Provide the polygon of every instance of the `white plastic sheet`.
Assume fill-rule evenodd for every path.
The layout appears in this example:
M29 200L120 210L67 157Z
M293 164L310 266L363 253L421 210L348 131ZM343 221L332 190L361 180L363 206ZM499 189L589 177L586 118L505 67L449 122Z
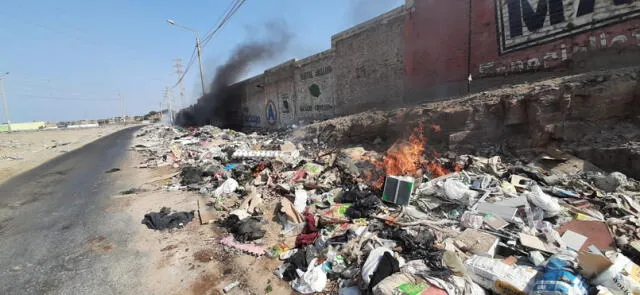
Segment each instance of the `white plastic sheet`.
M228 195L234 192L238 186L238 182L232 178L228 178L230 179L225 180L222 185L219 186L213 193L214 197L220 197Z

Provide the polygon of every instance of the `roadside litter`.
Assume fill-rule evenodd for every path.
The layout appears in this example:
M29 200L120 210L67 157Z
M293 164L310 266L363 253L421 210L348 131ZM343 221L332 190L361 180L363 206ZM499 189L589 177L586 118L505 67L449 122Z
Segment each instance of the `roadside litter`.
M330 149L317 142L289 142L286 134L248 134L207 126L185 129L154 125L139 130L133 149L145 156L138 168L148 168L168 166L180 170L163 184L168 191L189 190L211 199L207 205L219 214L214 226L228 232L215 241L236 252L280 260L274 275L302 294L322 292L329 294L555 294L626 294L640 292L640 183L618 172L606 173L592 164L556 150L547 150L531 158L515 158L505 155L478 156L474 155L439 154L427 147L424 129L420 125L408 139L395 142L386 152L369 151L361 147ZM154 230L182 226L193 219L193 213L183 212L170 214L163 208L160 213L146 214L143 223Z
M182 227L192 221L194 215L194 211L188 212L177 212L171 213L171 208L164 207L158 212L154 212L145 214L142 224L146 225L150 229L157 230L161 230Z

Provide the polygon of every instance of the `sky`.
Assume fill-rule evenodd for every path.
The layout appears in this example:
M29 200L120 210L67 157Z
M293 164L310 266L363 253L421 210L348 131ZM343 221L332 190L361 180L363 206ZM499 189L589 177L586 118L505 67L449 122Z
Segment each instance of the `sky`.
M167 85L176 97L180 87L173 88L178 78L174 68L176 58L180 58L185 65L191 56L195 46L195 34L166 23L166 18L204 34L217 24L233 0L155 0L118 0L6 1L0 11L0 74L10 72L3 80L11 122L44 121L65 121L107 118L122 114L137 115L160 109ZM403 4L404 0L248 0L231 19L202 50L206 83L210 82L217 66L224 63L233 49L248 38L256 37L261 26L274 21L285 23L293 35L293 40L287 49L272 60L252 67L245 77L249 77L291 58L302 58L330 48L331 36ZM201 93L197 63L184 77L185 103L194 102Z

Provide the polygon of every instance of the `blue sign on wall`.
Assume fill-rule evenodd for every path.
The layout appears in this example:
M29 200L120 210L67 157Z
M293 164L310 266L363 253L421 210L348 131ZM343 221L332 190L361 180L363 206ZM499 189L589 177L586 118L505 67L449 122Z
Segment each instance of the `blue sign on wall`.
M274 101L269 100L265 108L266 118L268 123L273 125L274 124L277 122L277 110L275 104L272 102Z

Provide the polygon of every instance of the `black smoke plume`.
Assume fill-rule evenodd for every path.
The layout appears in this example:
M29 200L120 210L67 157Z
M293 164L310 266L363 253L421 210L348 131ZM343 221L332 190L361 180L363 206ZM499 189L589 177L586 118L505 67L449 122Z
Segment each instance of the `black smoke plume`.
M176 124L183 126L193 126L214 125L223 128L239 129L242 124L241 102L243 95L243 91L241 85L233 85L247 73L253 65L274 59L279 54L283 53L290 43L291 35L288 29L284 23L269 23L263 26L266 31L263 40L251 40L241 44L233 50L231 57L224 64L217 67L215 75L208 92L197 100L196 104L190 106L178 112L176 116Z

